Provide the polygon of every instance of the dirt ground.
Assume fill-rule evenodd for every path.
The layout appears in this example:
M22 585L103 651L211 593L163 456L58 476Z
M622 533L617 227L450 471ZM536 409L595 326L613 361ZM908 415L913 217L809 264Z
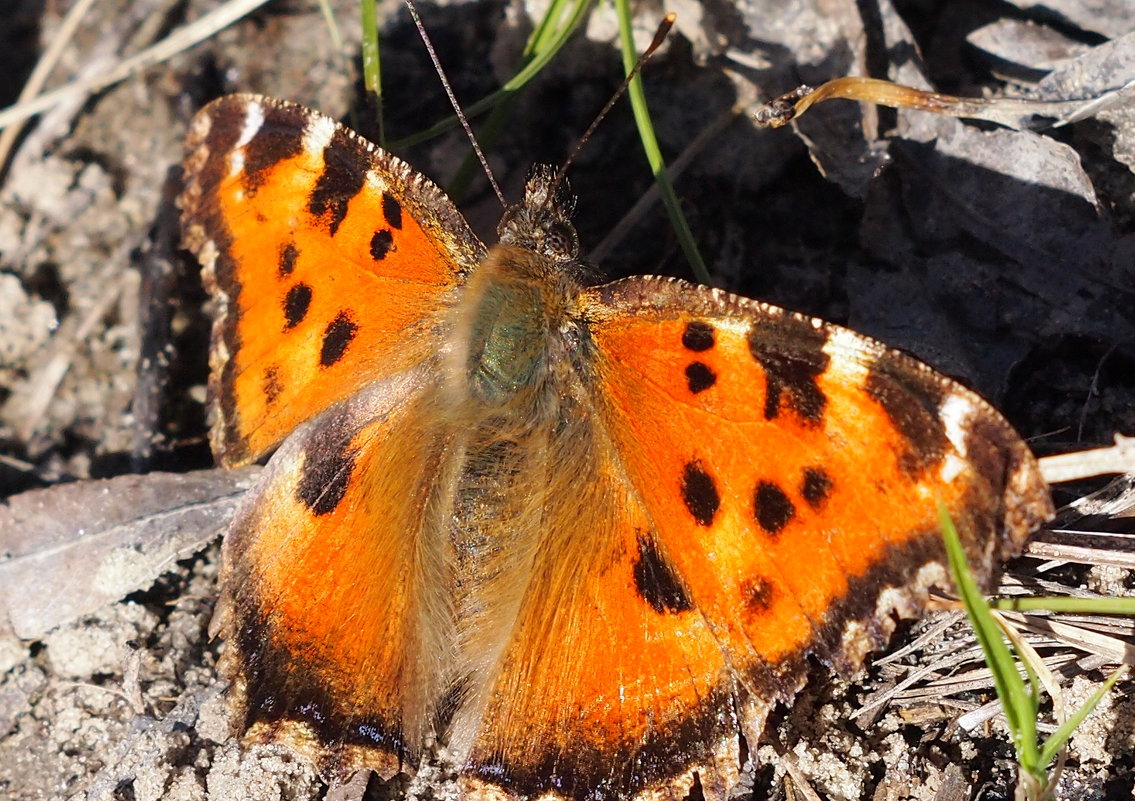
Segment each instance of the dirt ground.
M1135 434L1135 98L1107 106L1082 121L1037 133L840 102L817 108L792 129L759 130L731 107L845 74L868 74L959 94L1061 100L1101 97L1135 79L1135 5L1116 0L1085 13L1076 2L986 4L976 0L680 2L676 32L643 74L662 149L670 162L706 136L674 183L716 286L838 322L916 354L990 398L1041 455L1109 443L1114 433ZM191 114L220 93L254 91L299 101L340 119L369 119L360 94L357 8L345 0L331 3L341 47L314 0L272 2L187 51L107 88L65 101L27 124L0 178L0 498L64 482L162 470L181 472L211 467L204 408L209 322L195 263L179 247L175 208L182 143ZM206 633L215 598L216 542L173 562L155 583L38 637L0 636L0 797L11 799L307 799L335 797L304 764L278 748L243 749L229 735L223 689L214 671L220 647ZM849 682L817 675L798 702L775 719L745 797L785 799L785 752L823 799L1011 798L1012 748L997 724L963 732L954 719L989 698L981 692L889 711L867 723L851 717L865 698L903 672L892 664ZM514 102L499 135L481 141L506 195L516 199L530 163L559 163L621 80L613 11L604 6ZM536 12L517 3L476 0L421 8L457 96L468 105L512 76ZM580 154L571 174L584 250L597 248L652 184L627 104L622 101ZM48 82L51 87L100 72L219 6L216 0L133 0L90 8ZM1110 697L1074 740L1060 795L1078 799L1128 798L1135 787L1135 733L1128 686ZM410 135L448 114L444 94L404 10L383 0L383 66L387 140ZM73 3L14 0L0 29L0 107L12 104ZM661 207L653 202L597 260L607 275L691 275ZM445 187L466 154L464 138L454 132L397 152ZM1044 574L1062 585L1129 595L1133 577L1121 569L1069 568ZM491 242L500 206L479 178L458 202L481 237ZM637 8L641 48L665 9L649 3ZM1072 684L1073 697L1085 697L1103 674L1090 669ZM955 647L942 638L901 664L914 664ZM400 796L402 788L371 785L368 797ZM911 626L896 639L896 648L925 629ZM1010 570L1035 576L1035 559Z

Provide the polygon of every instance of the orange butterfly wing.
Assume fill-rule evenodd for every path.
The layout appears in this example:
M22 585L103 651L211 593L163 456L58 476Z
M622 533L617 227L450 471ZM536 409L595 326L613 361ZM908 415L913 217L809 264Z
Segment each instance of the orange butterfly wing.
M491 616L508 627L494 637L468 637L465 662L475 663L488 644L505 637L500 653L471 683L475 690L463 697L450 732L449 749L464 761L459 779L464 797L472 799L555 798L627 799L648 786L690 784L690 763L715 765L701 780L721 796L740 776L741 760L736 744L737 709L728 661L702 614L691 605L658 550L651 521L604 448L588 407L563 399L560 418L541 444L527 442L515 485L518 497L536 498L538 528L525 529L520 539L532 550L506 571L518 599L515 610Z
M281 740L318 759L321 772L342 777L363 766L390 776L418 752L446 678L435 670L442 649L430 633L452 641L453 631L423 615L429 609L445 609L446 582L425 580L445 575L445 540L424 528L426 520L414 498L428 497L438 475L443 443L419 424L428 398L429 370L423 366L374 383L300 426L271 459L256 489L247 497L226 535L220 624L227 643L222 669L232 680L237 718L252 740Z
M185 189L181 198L185 245L202 261L206 284L217 304L211 360L212 445L219 463L232 467L261 457L303 420L374 381L422 361L435 343L430 331L466 273L483 257L484 248L443 193L399 160L319 113L289 103L250 95L233 95L216 100L195 117L186 146Z
M423 610L444 607L444 585L425 587L417 572L430 549L444 547L436 532L424 543L422 510L413 500L437 480L438 457L421 425L439 369L440 334L466 276L485 251L443 193L405 164L316 112L278 100L236 94L216 100L196 115L188 140L182 206L186 246L197 255L216 306L210 380L213 449L219 462L230 467L258 458L288 437L235 517L225 540L221 628L228 643L223 670L232 679L238 716L253 738L286 740L321 759L328 771L342 773L364 764L390 774L419 745L430 722L443 676L421 668L437 650L427 633L446 629L422 618Z
M753 301L667 279L633 278L581 292L576 302L576 390L593 423L576 437L590 443L581 457L553 459L573 479L555 484L567 512L546 514L547 548L537 561L512 641L490 692L466 764L466 789L493 798L552 793L575 798L679 797L691 788L695 771L705 798L723 797L736 778L741 756L737 732L756 737L773 702L793 696L806 679L804 660L810 654L847 673L893 629L892 611L910 617L922 609L930 584L947 585L936 502L944 504L958 525L976 572L987 582L999 560L1017 552L1029 532L1052 513L1050 500L1032 455L1006 422L980 398L915 360L851 332Z

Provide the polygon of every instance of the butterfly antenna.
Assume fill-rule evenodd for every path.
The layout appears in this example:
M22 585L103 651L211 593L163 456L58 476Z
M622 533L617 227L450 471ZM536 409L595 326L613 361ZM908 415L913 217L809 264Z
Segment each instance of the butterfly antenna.
M460 123L466 134L491 186L502 206L507 208L508 205L471 127L454 93L451 85L440 62L431 40L412 0L404 0L415 25L425 46L431 61Z
M554 191L560 184L567 171L599 125L611 111L615 104L629 88L630 84L639 73L647 61L666 39L676 19L676 12L669 12L662 19L650 44L639 57L624 80L579 139L564 162L556 171L548 197L554 197Z

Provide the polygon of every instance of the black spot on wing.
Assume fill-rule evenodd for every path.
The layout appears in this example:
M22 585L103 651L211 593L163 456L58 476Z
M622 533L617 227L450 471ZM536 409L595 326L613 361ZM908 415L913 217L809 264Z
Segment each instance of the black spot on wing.
M313 295L313 290L308 284L298 283L289 288L284 301L285 330L293 328L304 320L309 310Z
M883 355L871 366L865 385L866 393L879 404L904 442L899 455L900 469L911 475L917 475L936 464L943 458L949 446L945 430L938 416L945 389L942 384L930 371L912 367L891 355Z
M750 614L762 614L770 608L775 594L775 589L770 581L761 576L753 576L742 581L741 586L745 607Z
M294 272L296 262L300 253L294 242L289 242L281 248L278 259L278 273L281 278L286 277Z
M795 515L795 508L791 501L781 488L772 482L763 480L758 482L754 494L754 517L762 529L769 533L774 535L779 533Z
M720 505L720 498L713 478L698 461L686 463L681 483L681 494L688 511L700 525L707 527L711 525Z
M383 213L387 223L392 228L398 230L402 229L402 209L400 204L396 198L388 192L384 192L382 200Z
M282 107L270 105L258 105L264 116L263 123L244 148L244 159L241 183L247 195L254 195L267 179L272 167L301 153L303 149L303 136L306 119L293 107Z
M816 380L827 368L830 358L823 350L827 337L824 331L813 326L809 321L786 315L771 317L762 320L751 328L748 338L750 353L766 373L766 396L764 414L766 419L775 419L783 406L794 411L805 421L815 424L821 422L827 401Z
M693 604L671 567L656 548L653 542L640 532L638 538L638 556L633 569L634 579L637 592L657 613L678 613L693 610Z
M309 197L308 208L311 214L327 223L329 233L333 236L346 216L351 199L362 189L366 179L366 164L360 156L358 144L341 128L337 128L323 153L324 167Z
M385 258L390 251L394 249L394 243L393 236L390 230L386 229L382 229L375 232L370 243L370 252L373 259L380 261Z
M701 362L694 362L686 367L685 372L688 387L691 393L697 394L711 387L716 383L717 377L711 368Z
M693 321L688 323L682 335L682 345L689 350L697 352L703 352L713 347L715 343L715 331L710 324L700 321Z
M321 516L333 513L345 497L355 466L356 458L348 440L329 444L323 441L312 440L306 447L300 477L295 490L296 496L314 515Z
M829 474L821 467L810 467L805 469L801 490L801 494L810 507L817 509L822 505L829 495L832 488L832 480Z
M320 358L320 365L327 368L338 362L344 355L359 330L350 313L342 310L326 327L323 336Z
M269 405L274 404L283 390L283 386L279 378L279 370L277 365L270 365L264 370L262 385L266 400Z

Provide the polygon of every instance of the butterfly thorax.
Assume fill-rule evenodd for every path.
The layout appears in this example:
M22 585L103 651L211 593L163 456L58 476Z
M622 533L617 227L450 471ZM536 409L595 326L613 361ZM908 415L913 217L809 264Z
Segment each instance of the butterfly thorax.
M464 292L456 327L463 397L488 410L519 404L540 403L539 398L553 381L552 365L567 363L555 355L563 348L562 332L569 302L578 291L578 238L569 218L573 203L566 186L555 187L550 171L538 169L528 181L523 202L508 207L499 226L500 244L492 248L472 276Z

